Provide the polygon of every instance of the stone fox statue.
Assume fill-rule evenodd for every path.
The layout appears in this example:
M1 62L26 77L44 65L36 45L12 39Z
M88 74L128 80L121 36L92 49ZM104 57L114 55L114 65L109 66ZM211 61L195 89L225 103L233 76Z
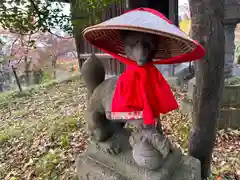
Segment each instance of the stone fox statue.
M81 70L83 79L86 85L87 89L88 103L85 118L87 121L88 127L90 134L96 141L101 142L105 141L113 135L117 128L122 128L126 122L123 120L112 120L107 118L107 112L111 112L111 105L113 96L118 78L119 77L113 77L105 80L105 71L103 66L100 60L93 54L84 63ZM153 34L123 30L120 34L122 39L124 43L125 52L128 57L136 61L137 65L142 66L151 61L155 54L159 39Z
M173 94L169 85L154 64L168 64L186 62L198 59L203 57L205 52L202 46L198 43L191 39L163 15L159 12L148 8L140 8L132 10L117 17L110 19L99 24L88 27L83 31L83 35L88 42L127 65L125 71L119 76L105 80L105 71L101 62L97 57L93 55L83 64L81 72L87 88L88 99L85 117L88 127L91 136L101 150L114 154L125 150L124 146L129 144L132 148L132 157L137 165L151 169L156 169L161 166L160 159L166 159L168 155L172 152L171 144L168 140L162 133L158 131L157 124L160 114L165 114L178 108L178 104ZM136 128L133 132L129 128L123 129L126 122L134 124ZM129 143L125 142L124 137L129 138ZM129 130L131 133L129 137Z

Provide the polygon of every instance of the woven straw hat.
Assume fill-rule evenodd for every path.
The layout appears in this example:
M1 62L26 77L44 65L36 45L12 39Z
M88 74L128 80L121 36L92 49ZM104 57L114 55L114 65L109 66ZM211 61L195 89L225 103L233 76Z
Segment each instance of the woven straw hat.
M99 24L84 29L83 34L86 39L93 45L114 56L115 58L120 57L126 57L124 50L124 45L122 39L121 41L120 32L122 30L129 30L155 34L159 36L159 45L158 50L153 60L155 64L169 64L190 61L202 58L205 54L203 47L197 42L193 40L186 34L177 27L163 15L159 12L155 10L148 8L139 8L133 10L114 18L112 18Z

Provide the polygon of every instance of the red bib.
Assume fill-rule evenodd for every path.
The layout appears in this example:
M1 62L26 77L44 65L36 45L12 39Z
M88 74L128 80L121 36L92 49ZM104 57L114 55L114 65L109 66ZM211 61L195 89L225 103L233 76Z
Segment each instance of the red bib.
M162 75L158 70L153 64L150 63L144 66L128 65L124 73L119 77L113 98L112 102L112 106L111 119L139 119L143 118L145 124L155 124L157 119L161 113L166 113L173 110L177 109L178 105L171 90L169 85L166 81Z

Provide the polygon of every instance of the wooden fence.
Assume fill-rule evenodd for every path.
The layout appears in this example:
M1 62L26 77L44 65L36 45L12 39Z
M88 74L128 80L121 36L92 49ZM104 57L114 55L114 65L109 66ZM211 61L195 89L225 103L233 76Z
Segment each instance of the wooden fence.
M101 51L90 44L84 39L82 39L81 46L83 49L81 50L82 54L80 56L80 60L83 61L92 53L96 53L97 57L99 57L102 61L104 65L106 72L106 74L111 75L116 75L120 74L124 71L125 67L125 65L110 56L109 55L102 52ZM125 1L123 0L121 0L121 2L117 4L118 3L110 5L102 15L101 21L104 21L117 16L121 15L125 10Z

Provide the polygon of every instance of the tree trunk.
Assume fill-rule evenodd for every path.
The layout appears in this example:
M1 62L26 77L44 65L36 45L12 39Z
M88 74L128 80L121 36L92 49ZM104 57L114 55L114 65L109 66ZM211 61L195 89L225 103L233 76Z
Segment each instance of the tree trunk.
M52 60L52 71L53 69L52 73L53 71L52 75L52 78L55 79L56 79L56 68L57 58L55 55Z
M4 90L3 85L4 87L2 79L0 79L0 92L4 92Z
M148 7L149 1L150 0L141 0L135 1L137 0L126 0L127 8L128 9L133 9L141 7Z
M200 42L206 48L206 55L204 59L196 62L196 85L194 89L193 106L193 125L190 132L188 151L190 155L201 160L202 179L206 179L210 175L211 159L212 153L216 136L217 122L219 114L224 81L224 55L225 50L224 45L225 41L223 21L224 17L224 0L217 1L215 0L189 0L192 23L192 29L191 33L193 38Z
M84 61L85 60L80 58L80 54L84 53L85 52L84 45L83 37L82 32L82 26L81 19L78 20L72 23L73 25L73 32L75 40L76 48L78 57L79 71L81 71L81 68ZM71 7L71 16L74 17L78 17L79 13L81 13L81 9L80 9L79 5L78 5L81 0L72 0L70 5Z
M22 89L21 84L19 80L18 76L16 72L16 70L12 65L12 70L14 74L14 76L15 78L20 92L22 92Z
M31 61L27 59L29 58L26 56L24 57L25 69L25 76L26 84L29 86L31 83L31 79L30 81L31 77L31 73L30 69Z
M34 84L40 84L42 82L43 76L43 71L40 67L40 69L33 71L33 80Z

